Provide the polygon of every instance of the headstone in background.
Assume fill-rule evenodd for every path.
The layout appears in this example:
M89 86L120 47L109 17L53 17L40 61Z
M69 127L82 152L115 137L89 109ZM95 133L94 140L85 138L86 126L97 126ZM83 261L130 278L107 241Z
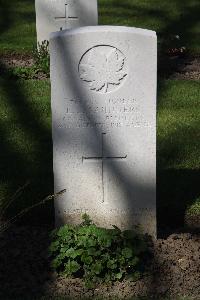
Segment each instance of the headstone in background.
M49 36L51 32L83 26L96 25L98 24L98 17L97 0L35 0L36 14L37 41L40 43L45 40L49 40Z
M125 27L100 26L81 28L52 34L50 41L51 66L52 103L55 193L66 188L66 193L55 201L56 225L80 222L82 212L86 213L100 226L109 227L116 225L123 229L131 228L135 225L140 225L144 231L154 236L156 235L156 100L157 70L157 41L155 32L147 30Z

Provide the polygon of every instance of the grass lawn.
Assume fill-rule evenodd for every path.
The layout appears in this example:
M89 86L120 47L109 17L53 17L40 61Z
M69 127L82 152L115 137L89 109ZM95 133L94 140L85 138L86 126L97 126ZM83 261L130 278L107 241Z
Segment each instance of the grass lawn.
M10 208L9 214L13 214L22 208L30 205L42 199L53 192L52 153L51 128L50 97L50 81L8 81L0 79L0 131L1 141L0 164L0 198L3 206L13 193L28 180L31 182L29 186ZM174 225L179 227L182 223L186 207L194 202L199 195L200 137L199 129L200 121L200 87L199 82L191 81L180 81L166 80L159 83L158 110L158 223L162 227ZM30 213L36 221L42 217L42 221L47 222L53 219L53 210L44 208Z
M161 45L164 47L169 35L180 35L181 39L181 46L185 46L193 52L198 53L200 52L200 41L199 37L200 31L200 20L199 16L200 12L200 4L199 0L192 0L188 1L184 0L175 0L171 1L165 0L125 0L121 1L117 0L99 0L99 24L132 26L150 29L157 31ZM0 0L0 52L14 51L15 52L30 52L36 42L35 17L34 0L16 0L10 1Z
M14 215L23 208L29 206L45 197L53 192L52 155L51 127L50 104L50 85L49 81L28 81L20 82L0 80L0 131L1 141L0 164L0 194L1 204L4 206L12 194L20 187L30 180L30 184L21 197L17 199L8 214ZM33 211L37 221L39 217L41 222L51 219L51 210L44 208L44 211L40 210L42 217Z
M27 52L31 52L36 41L36 34L35 15L34 0L18 0L10 1L0 0L0 53L4 52L20 52L18 53Z
M158 127L157 136L158 142L157 165L158 169L157 180L157 194L158 216L158 223L162 227L173 225L175 227L183 223L186 208L194 203L199 196L200 160L200 134L199 130L200 124L200 85L198 81L167 80L160 83L158 91Z

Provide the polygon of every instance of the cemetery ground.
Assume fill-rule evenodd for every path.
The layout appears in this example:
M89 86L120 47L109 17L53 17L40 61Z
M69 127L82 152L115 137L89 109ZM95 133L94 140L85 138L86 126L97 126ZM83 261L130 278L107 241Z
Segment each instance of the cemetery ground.
M111 286L102 285L93 290L87 290L80 279L68 279L58 276L49 269L47 254L49 242L49 232L53 228L54 214L53 203L50 201L30 211L0 235L0 299L29 299L33 296L40 300L43 294L49 299L55 294L62 294L71 299L80 297L101 299L106 296L110 299L118 298L144 297L156 299L200 299L200 241L199 237L200 217L200 135L199 131L200 119L200 83L200 62L199 17L200 5L198 0L184 1L163 1L101 0L99 6L100 24L112 24L133 26L155 30L158 34L159 50L157 151L157 205L158 239L150 246L153 256L148 266L148 275L135 282L118 282ZM28 68L33 65L32 48L35 41L35 22L34 1L28 0L11 2L0 0L0 51L1 55L0 84L0 135L1 139L0 164L0 185L1 225L27 207L39 202L47 196L53 194L52 151L50 98L50 82L46 75L41 73L31 79L24 78L18 68ZM15 76L8 75L10 68L16 69Z

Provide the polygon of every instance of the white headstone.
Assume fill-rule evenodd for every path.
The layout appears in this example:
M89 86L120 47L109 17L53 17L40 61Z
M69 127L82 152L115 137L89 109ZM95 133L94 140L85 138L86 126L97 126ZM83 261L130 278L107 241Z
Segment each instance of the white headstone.
M62 30L74 28L83 26L98 25L98 17L97 0L35 0L36 16L37 40L40 43L45 40L49 40L50 33Z
M156 232L156 99L157 67L157 41L155 32L136 28L105 26L80 28L68 31L58 32L51 35L50 44L51 66L52 103L55 193L66 188L66 193L55 200L56 224L60 225L69 222L76 223L80 221L82 213L87 213L97 225L109 227L115 225L123 229L131 228L135 225L140 225L143 231L155 236Z

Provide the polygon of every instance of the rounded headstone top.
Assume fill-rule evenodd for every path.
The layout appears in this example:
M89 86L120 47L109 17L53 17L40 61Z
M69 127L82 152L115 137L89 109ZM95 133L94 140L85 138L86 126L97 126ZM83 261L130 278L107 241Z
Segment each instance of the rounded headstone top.
M109 32L129 33L143 35L151 37L156 37L156 32L151 30L143 29L134 27L122 26L116 26L104 25L102 26L90 26L80 27L69 30L65 30L51 33L50 35L50 39L55 39L59 37L72 36L72 35L88 33Z

